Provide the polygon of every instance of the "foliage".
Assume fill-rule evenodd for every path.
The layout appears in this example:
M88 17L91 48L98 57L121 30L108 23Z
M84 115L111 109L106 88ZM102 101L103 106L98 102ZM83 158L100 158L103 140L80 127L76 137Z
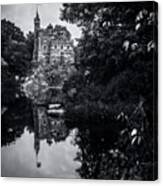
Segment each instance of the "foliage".
M111 157L111 162L107 168L107 175L101 174L98 178L106 177L114 179L155 179L157 163L157 154L153 153L157 150L156 141L157 131L153 128L157 128L154 118L153 110L157 113L156 102L153 103L154 98L153 90L157 89L157 75L155 74L157 67L157 5L152 2L141 2L137 3L101 3L91 4L87 3L71 4L64 4L61 18L71 23L76 24L81 27L83 32L78 44L78 55L76 60L78 72L69 80L65 86L65 96L67 100L68 115L76 116L76 120L88 122L89 124L90 118L95 118L95 120L104 121L109 128L109 121L119 122L119 125L125 123L123 130L126 132L124 137L119 131L119 140L115 140L114 144L119 154L115 158ZM130 133L135 129L141 136L134 138L134 143ZM89 176L86 178L94 178L86 174L81 174L81 176ZM69 94L69 92L74 89L76 90L74 94ZM154 171L148 172L149 166ZM147 148L148 143L152 145ZM134 144L142 141L137 145ZM121 163L125 161L125 162L130 164ZM127 157L126 161L123 157Z
M15 78L11 73L8 68L8 66L6 62L4 66L2 62L1 69L1 85L2 89L1 90L1 99L2 105L5 105L14 101L15 99L15 95L18 91L17 86L15 80ZM4 61L4 60L2 57L1 60L2 61Z
M2 64L2 105L7 104L14 102L15 98L19 94L20 94L19 88L20 84L31 68L31 62L33 50L32 42L33 43L32 37L32 33L27 34L27 39L25 38L23 33L20 29L19 27L15 26L12 22L5 20L7 19L2 19L4 20L1 20L1 59L5 61L5 65Z
M32 61L34 47L34 33L30 31L29 31L27 35L26 36L26 45L28 50L30 54L30 58Z
M2 33L2 37L1 35L2 41L2 56L4 59L8 64L8 65L10 72L21 77L26 75L27 72L30 67L31 56L32 51L31 50L29 51L27 46L26 39L24 36L22 31L12 23L4 19L1 21Z

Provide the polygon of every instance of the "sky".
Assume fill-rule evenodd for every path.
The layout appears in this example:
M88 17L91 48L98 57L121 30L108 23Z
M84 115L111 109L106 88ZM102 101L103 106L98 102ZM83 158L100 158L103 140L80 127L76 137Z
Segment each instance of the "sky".
M15 25L19 27L25 34L25 36L28 32L29 31L33 31L34 29L34 25L33 20L36 14L37 7L38 9L39 14L41 21L41 27L45 28L50 22L54 27L54 25L59 24L67 27L67 28L70 32L72 36L72 39L79 38L81 35L81 29L74 24L70 24L64 21L62 21L59 19L60 15L60 9L62 8L62 4L58 3L48 3L46 4L26 4L6 5L2 5L1 8L1 17L2 19L5 18L10 21L15 23Z

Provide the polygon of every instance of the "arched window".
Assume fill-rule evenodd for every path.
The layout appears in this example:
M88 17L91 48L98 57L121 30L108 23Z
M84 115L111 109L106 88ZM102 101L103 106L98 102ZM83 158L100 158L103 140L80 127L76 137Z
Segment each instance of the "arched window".
M45 44L43 47L44 52L45 50L46 52L47 47Z
M67 48L68 49L71 47L68 45Z
M61 49L63 49L63 45L61 45Z

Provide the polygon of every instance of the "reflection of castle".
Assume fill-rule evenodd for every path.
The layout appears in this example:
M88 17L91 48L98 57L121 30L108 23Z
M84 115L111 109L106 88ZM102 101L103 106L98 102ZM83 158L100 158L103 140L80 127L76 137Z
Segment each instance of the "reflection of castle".
M54 27L50 24L44 29L40 28L40 20L39 15L37 10L36 16L34 19L34 44L33 61L40 62L40 60L47 61L51 63L54 63L59 60L60 61L64 60L65 63L71 63L71 65L74 61L74 51L73 42L71 39L71 35L69 31L63 26L57 25L53 28Z
M60 117L56 117L56 118L48 116L46 107L40 106L39 107L35 106L33 108L34 130L34 147L36 154L37 167L40 167L41 165L41 164L38 160L38 156L40 149L40 141L42 140L46 140L46 141L50 146L53 142L59 142L63 140L65 140L69 133L69 131L67 127L66 127L64 123L64 119Z

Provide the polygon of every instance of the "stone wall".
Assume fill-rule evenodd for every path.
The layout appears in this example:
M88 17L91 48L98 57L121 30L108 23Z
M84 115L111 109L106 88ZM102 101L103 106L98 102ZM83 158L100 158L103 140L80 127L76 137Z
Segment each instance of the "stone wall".
M51 26L49 30L49 27L45 28L47 29L40 29L38 36L38 62L42 60L46 60L49 63L54 63L57 61L63 60L66 63L70 63L70 64L74 63L74 50L73 41L72 41L69 33L66 28L58 25L55 25L57 26L53 29Z

